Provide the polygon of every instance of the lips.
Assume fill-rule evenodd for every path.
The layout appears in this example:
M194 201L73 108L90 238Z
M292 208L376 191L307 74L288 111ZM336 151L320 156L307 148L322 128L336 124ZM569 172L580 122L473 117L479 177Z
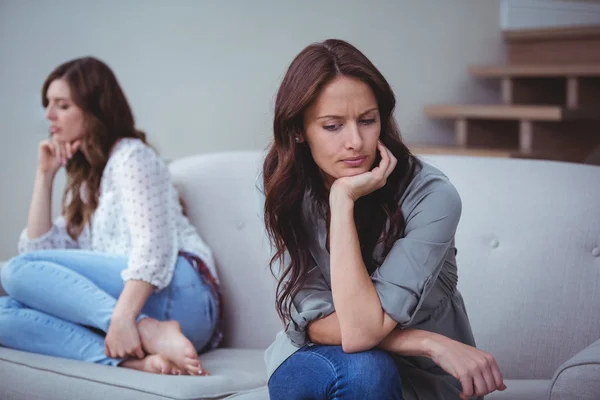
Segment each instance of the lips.
M56 126L51 126L50 128L50 132L53 134L58 133L60 130L60 128Z
M343 159L342 162L346 165L352 167L356 167L360 166L364 163L367 158L366 156L360 156L358 157L354 157Z

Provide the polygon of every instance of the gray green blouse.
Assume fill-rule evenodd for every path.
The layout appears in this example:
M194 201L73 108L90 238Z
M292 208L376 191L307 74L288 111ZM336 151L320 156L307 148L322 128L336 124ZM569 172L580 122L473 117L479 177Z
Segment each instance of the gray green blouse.
M410 327L438 333L470 345L475 344L463 300L456 286L458 281L454 236L461 213L461 200L455 188L444 174L429 164L422 162L399 202L406 222L404 234L395 244L386 257L381 256L381 245L375 249L375 258L379 266L371 276L383 308L398 324L397 330ZM330 257L326 245L327 223L306 200L303 212L305 228L309 235L310 252L314 261L314 267L309 271L305 286L293 300L292 317L298 328L290 324L286 330L279 333L274 342L266 351L265 359L269 376L289 357L302 346L312 345L306 331L308 324L313 320L325 317L335 311L331 292ZM427 357L406 357L393 355L398 365L403 384L404 399L456 399L461 387L458 381L446 373Z

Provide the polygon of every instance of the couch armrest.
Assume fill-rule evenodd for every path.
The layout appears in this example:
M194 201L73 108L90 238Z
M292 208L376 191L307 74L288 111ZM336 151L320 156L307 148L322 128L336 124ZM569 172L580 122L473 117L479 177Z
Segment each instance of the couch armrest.
M2 286L0 281L0 296L5 296L7 295ZM6 261L0 261L0 270L1 270L3 266L8 262Z
M577 354L560 366L553 377L549 395L550 400L576 399L581 400L593 400L597 399L600 392L600 339Z

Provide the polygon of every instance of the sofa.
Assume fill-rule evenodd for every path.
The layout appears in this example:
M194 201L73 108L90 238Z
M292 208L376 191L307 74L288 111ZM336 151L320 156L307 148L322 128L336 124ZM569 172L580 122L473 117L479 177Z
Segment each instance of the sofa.
M600 167L543 161L443 156L429 156L426 160L444 171L456 186L463 200L463 213L457 234L459 281L478 346L494 355L505 378L508 389L485 397L492 400L600 399ZM263 352L282 327L274 308L274 281L267 267L270 251L259 216L254 188L261 152L230 152L189 157L173 161L169 166L191 220L214 251L224 292L226 322L224 343L220 348L200 357L212 375L208 377L165 376L56 358L0 348L0 399L22 400L107 399L213 399L268 400Z

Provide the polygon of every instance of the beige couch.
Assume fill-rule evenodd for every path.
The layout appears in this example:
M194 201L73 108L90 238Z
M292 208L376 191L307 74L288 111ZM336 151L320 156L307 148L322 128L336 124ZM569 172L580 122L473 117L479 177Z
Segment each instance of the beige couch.
M436 156L427 159L446 172L463 198L463 215L457 234L459 286L464 296L478 345L495 355L507 381L508 391L489 395L486 399L561 399L591 400L600 398L600 291L600 167L595 167L551 162ZM263 352L281 326L274 309L274 283L267 268L269 252L258 216L253 189L260 156L259 152L237 152L199 156L174 161L170 168L187 206L191 219L214 250L223 286L227 323L224 347L201 356L211 377L162 376L31 354L0 348L0 399L27 399L213 399L268 400Z

